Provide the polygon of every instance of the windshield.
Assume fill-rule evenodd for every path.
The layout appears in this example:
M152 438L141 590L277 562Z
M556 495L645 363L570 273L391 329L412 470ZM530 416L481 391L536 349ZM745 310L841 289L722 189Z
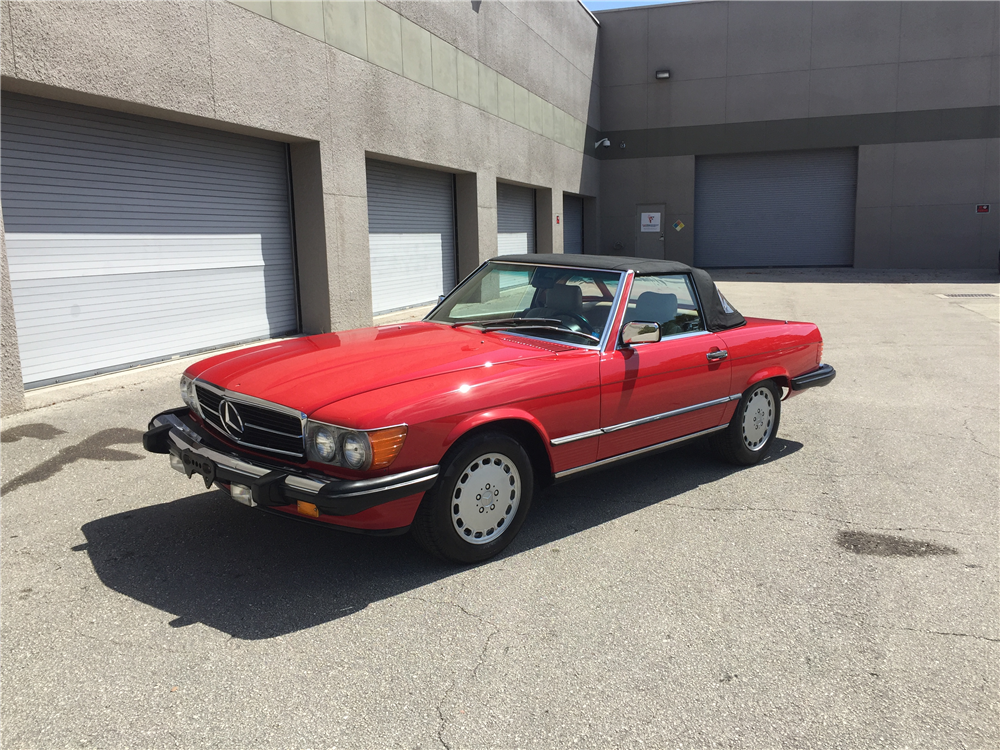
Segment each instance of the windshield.
M527 335L580 345L597 345L607 325L612 304L622 276L620 272L592 271L569 268L490 262L481 268L429 315L427 319L457 325L471 325L494 330L516 330Z

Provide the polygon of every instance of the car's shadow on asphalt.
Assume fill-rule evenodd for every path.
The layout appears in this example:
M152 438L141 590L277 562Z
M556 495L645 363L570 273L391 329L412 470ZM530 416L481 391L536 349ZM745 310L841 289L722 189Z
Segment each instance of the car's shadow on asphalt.
M431 558L418 548L410 537L375 537L341 533L245 508L220 491L208 491L173 501L93 520L81 528L88 542L73 549L88 553L98 576L108 588L176 616L169 624L175 628L199 622L240 639L264 639L287 634L328 622L362 609L368 605L458 573L463 569ZM596 526L718 480L737 470L720 462L700 446L690 446L553 486L536 498L535 504L519 535L498 560ZM802 444L777 438L767 462L779 460L801 449Z

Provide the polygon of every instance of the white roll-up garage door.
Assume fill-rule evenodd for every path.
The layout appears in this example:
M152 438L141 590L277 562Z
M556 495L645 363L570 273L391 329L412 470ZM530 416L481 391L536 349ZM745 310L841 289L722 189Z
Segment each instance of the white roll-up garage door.
M583 197L564 194L563 203L563 252L569 254L583 254Z
M497 189L498 255L535 253L535 189L498 182Z
M456 258L454 204L454 176L449 173L373 160L367 160L367 187L373 315L436 302L440 295L448 292L456 285Z
M286 145L275 142L4 92L2 112L2 206L24 385L37 386L230 344L294 332L297 328Z
M794 266L849 266L853 264L857 170L857 149L838 149L750 154L697 156L696 162L695 209L695 264L705 267Z

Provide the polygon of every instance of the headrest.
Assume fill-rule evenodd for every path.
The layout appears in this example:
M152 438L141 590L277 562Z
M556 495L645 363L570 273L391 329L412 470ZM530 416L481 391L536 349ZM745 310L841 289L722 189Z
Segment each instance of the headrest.
M582 312L582 291L581 287L574 285L557 285L546 291L546 302L545 307L556 311L578 314Z
M649 291L640 294L637 300L635 309L629 317L630 320L664 323L674 320L677 314L678 303L676 295L671 293L661 293Z

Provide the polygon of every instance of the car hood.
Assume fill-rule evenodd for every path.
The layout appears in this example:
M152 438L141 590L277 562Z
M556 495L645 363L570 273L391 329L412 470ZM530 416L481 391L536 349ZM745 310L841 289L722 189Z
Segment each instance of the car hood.
M548 356L573 348L564 345L468 328L428 322L418 322L310 336L273 343L207 359L188 369L187 374L232 391L297 409L307 414L334 402L369 391L405 382L461 370Z

